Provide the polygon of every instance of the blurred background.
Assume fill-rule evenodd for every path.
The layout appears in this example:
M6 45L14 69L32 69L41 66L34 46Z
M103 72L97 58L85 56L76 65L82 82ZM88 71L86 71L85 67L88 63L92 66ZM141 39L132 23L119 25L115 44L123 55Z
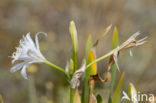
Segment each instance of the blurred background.
M137 48L132 49L134 56L130 58L128 50L121 52L119 58L119 64L121 72L118 72L118 80L121 75L120 73L125 72L124 84L122 89L127 91L129 82L131 82L135 85L137 90L143 93L151 93L156 94L156 62L156 49L155 42L156 34L155 36L156 28L156 0L0 0L0 93L3 96L5 103L69 103L69 95L68 84L63 74L53 69L46 65L42 64L35 64L29 67L28 72L29 80L24 80L21 75L19 71L15 73L11 74L9 71L12 65L11 62L11 58L9 58L15 50L15 47L17 47L22 36L31 31L31 37L33 37L34 39L35 33L42 31L47 33L48 37L40 36L40 45L41 50L45 57L54 63L64 68L67 60L69 60L71 53L72 45L70 36L69 31L69 21L74 20L77 27L79 42L79 67L84 56L85 46L86 41L88 34L92 34L94 39L93 38L94 43L100 36L105 28L109 25L117 26L119 32L119 36L120 44L134 33L140 31L141 33L140 38L148 35L148 42L144 45ZM103 55L111 50L111 46L112 34L113 28L108 35L102 38L97 48L97 58ZM107 88L109 83L99 83L95 91L96 94L102 94L106 102L107 100L108 92ZM98 71L102 75L105 70L107 69L108 59L98 63Z

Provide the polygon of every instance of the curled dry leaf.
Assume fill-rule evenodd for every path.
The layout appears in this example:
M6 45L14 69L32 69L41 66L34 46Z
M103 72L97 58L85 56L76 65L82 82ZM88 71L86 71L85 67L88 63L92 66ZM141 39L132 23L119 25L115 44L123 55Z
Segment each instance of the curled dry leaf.
M86 66L86 62L85 62L80 69L77 70L74 74L70 82L71 88L77 88L78 87L80 83L80 79L84 72L85 72Z
M103 82L110 82L112 78L111 77L111 73L109 72L107 72L105 76L105 79L101 79L103 78L99 75L98 74L96 75L91 76L91 80L93 80Z
M97 101L96 96L92 93L90 93L90 96L89 103L97 103Z
M93 47L96 47L98 44L101 38L107 35L110 30L112 26L112 24L110 25L106 28L104 30L102 33L102 37L100 34L100 36L97 40L93 45Z

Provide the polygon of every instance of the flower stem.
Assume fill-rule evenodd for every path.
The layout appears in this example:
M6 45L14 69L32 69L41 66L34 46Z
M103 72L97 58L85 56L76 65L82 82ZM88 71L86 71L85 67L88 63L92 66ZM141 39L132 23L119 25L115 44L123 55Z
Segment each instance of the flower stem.
M69 74L62 68L48 61L44 61L44 63L58 70L62 72L66 75L69 80L71 79Z
M115 50L114 48L113 50L108 53L105 55L101 57L100 57L92 62L86 66L86 69L90 67L92 65L108 57L114 54Z
M75 89L74 88L70 88L70 103L74 103L74 99Z

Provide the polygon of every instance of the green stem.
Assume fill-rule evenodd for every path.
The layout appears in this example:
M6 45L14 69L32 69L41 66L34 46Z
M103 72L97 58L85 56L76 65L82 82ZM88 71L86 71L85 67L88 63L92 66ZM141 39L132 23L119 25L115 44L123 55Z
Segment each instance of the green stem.
M101 57L100 57L92 62L86 66L86 69L90 67L92 65L108 57L114 54L115 50L114 48L113 50L108 53L105 55Z
M70 103L74 103L74 99L75 89L74 88L70 88Z
M52 67L57 69L58 70L62 72L66 75L69 80L71 79L69 74L62 68L48 61L44 61L44 63Z
M85 73L85 76L83 86L82 99L82 103L89 103L90 90L89 83L90 75L86 75Z

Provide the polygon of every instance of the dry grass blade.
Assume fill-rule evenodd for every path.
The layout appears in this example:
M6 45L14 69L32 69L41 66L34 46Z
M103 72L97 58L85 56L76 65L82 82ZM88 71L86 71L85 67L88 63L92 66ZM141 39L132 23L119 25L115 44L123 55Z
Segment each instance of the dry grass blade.
M110 30L112 26L112 24L110 24L107 28L106 27L102 33L100 34L103 34L99 36L101 37L98 37L97 41L93 44L93 47L96 47L98 44L101 38L105 37L108 33Z
M96 96L92 93L90 93L90 98L89 103L97 103L97 101Z
M99 76L101 75L96 74L98 75L95 75L91 76L91 80L93 80L103 82L110 82L111 80L111 73L109 72L107 72L105 76L105 79L101 79L103 78Z

